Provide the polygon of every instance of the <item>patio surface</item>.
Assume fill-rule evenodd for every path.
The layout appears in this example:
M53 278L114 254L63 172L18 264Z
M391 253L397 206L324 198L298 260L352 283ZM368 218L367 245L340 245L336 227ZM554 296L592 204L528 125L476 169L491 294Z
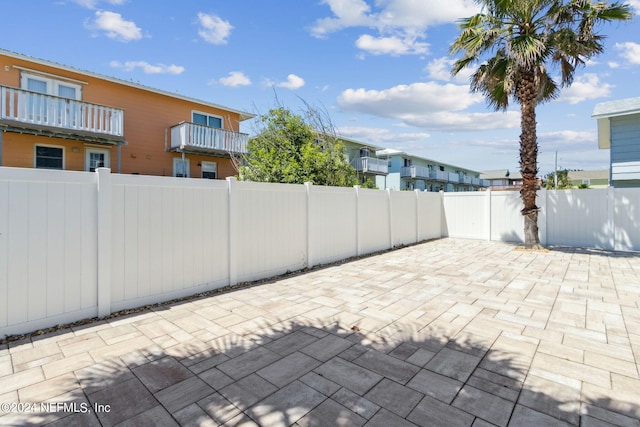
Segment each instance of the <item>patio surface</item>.
M469 426L640 425L640 255L555 247L549 252L526 252L506 243L452 239L442 239L213 296L193 300L0 346L0 403L0 425L72 425L331 426Z

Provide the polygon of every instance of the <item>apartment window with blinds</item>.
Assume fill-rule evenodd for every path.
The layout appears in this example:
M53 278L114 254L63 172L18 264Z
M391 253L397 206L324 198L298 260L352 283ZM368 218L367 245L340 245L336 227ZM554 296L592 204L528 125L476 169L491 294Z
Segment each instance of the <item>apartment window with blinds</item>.
M64 169L64 149L61 147L51 146L35 145L35 168L46 169L57 169L61 170Z
M200 176L204 179L217 179L217 163L215 162L203 162L205 161L201 162L202 172L202 176Z
M192 120L194 124L202 125L222 129L223 127L223 122L221 117L207 114L206 113L192 112Z
M77 100L81 100L81 86L70 82L63 81L48 77L26 73L22 73L21 86L23 89L39 93Z

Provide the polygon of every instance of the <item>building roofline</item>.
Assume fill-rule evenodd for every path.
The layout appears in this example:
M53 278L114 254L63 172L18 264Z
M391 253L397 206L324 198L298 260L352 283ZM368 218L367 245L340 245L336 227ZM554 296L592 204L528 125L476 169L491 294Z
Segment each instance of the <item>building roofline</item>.
M598 119L625 115L636 114L640 113L640 96L635 98L629 98L605 102L596 104L591 117Z
M255 117L257 115L247 112L227 107L195 98L163 90L121 79L104 75L97 73L38 58L33 57L19 53L10 51L0 48L0 55L4 55L10 57L35 63L42 65L59 69L70 72L104 80L119 84L154 93L215 108L239 114L241 122Z
M376 156L389 156L402 155L431 162L438 165L448 166L454 168L460 169L469 172L480 173L479 171L467 168L460 166L447 163L440 161L435 160L417 155L394 149L386 148L387 149L380 150L376 152Z
M377 151L384 149L384 147L380 146L378 146L368 143L360 141L347 137L338 134L338 135L335 136L339 139L359 145L370 148Z

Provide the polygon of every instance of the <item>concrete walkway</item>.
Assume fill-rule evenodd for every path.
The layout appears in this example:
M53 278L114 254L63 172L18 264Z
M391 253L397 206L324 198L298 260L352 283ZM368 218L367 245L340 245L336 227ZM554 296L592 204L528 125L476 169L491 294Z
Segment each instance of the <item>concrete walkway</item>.
M609 425L640 426L640 255L557 248L546 253L518 251L514 245L494 242L443 239L255 286L0 346L0 425L51 425L330 426L500 426Z

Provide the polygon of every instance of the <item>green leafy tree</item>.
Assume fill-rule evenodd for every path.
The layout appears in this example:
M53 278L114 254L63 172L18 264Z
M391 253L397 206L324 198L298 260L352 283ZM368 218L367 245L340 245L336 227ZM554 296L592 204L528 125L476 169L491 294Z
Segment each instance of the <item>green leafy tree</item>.
M570 189L573 187L568 174L569 170L560 170L556 172L558 177L557 182L557 189ZM542 183L542 187L548 190L552 190L556 189L555 180L555 173L551 172L545 176Z
M344 186L352 186L357 183L355 170L346 160L344 147L336 136L317 129L312 120L320 120L316 112L311 110L306 118L295 114L283 107L278 107L259 117L260 128L256 136L248 142L248 153L242 160L239 170L241 180L262 182L297 183L311 182L317 185Z
M497 110L506 110L511 99L521 106L520 165L524 185L520 191L524 206L521 212L525 218L525 248L540 248L537 220L539 209L536 205L537 152L536 115L536 105L559 96L560 87L571 86L576 69L589 59L603 51L603 36L595 32L595 27L603 22L632 19L630 5L583 0L476 0L482 7L481 13L460 21L460 35L451 45L451 54L462 53L462 58L456 61L451 72L455 75L465 68L475 68L471 81L471 89L484 95L490 106Z

